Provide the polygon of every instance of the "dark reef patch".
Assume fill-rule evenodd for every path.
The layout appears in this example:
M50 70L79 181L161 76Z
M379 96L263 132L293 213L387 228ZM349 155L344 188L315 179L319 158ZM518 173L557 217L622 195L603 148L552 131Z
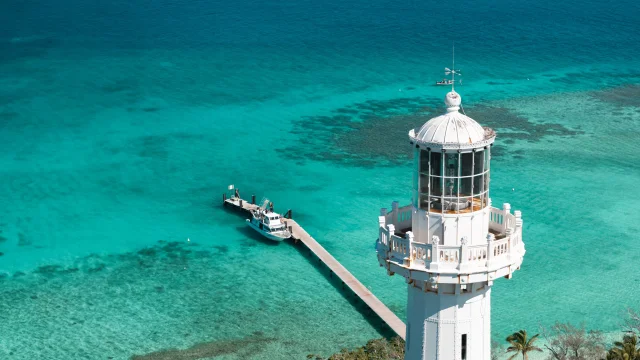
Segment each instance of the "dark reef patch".
M225 245L215 245L217 246L212 246L220 253L225 254L229 252L229 247Z
M156 248L148 247L138 251L138 254L144 256L156 256L157 254Z
M276 150L283 156L299 162L306 160L330 162L346 166L358 166L362 167L395 165L408 162L411 157L411 148L408 143L408 130L420 127L431 118L442 114L440 100L434 99L431 103L416 97L387 100L370 100L334 110L328 115L305 116L296 121L291 132L298 137L296 143ZM578 129L570 129L561 124L550 122L541 123L533 122L521 115L507 108L497 106L477 105L466 109L468 114L482 125L494 128L498 133L499 139L507 144L513 144L518 141L536 142L547 136L571 136L584 133ZM498 150L497 155L505 153Z
M590 96L598 100L612 104L621 107L640 107L640 85L636 84L631 85L627 85L605 90L591 92Z
M277 339L263 336L253 335L241 339L227 340L206 342L200 343L186 349L170 349L162 350L143 355L133 355L130 360L192 360L215 357L224 355L235 354L242 358L249 358L263 351L265 346L276 341Z
M481 124L493 128L497 132L498 138L506 143L511 144L518 140L522 140L530 142L539 142L542 138L550 136L573 136L585 133L578 129L570 129L561 124L549 122L541 123L533 122L521 115L507 108L494 106L480 105L467 108L467 113L473 118Z
M106 269L106 265L103 263L99 263L99 264L93 267L89 267L86 271L89 273L94 273L102 271L105 269Z
M63 268L59 265L44 265L46 266L41 266L34 271L36 273L41 275L50 276L62 270Z
M58 276L68 275L81 272L89 275L119 268L118 263L129 264L134 267L143 269L158 266L165 268L175 268L182 269L188 265L188 261L193 258L198 259L206 258L211 256L212 252L204 250L194 251L188 249L198 245L193 243L175 242L170 242L162 241L158 245L147 247L137 251L127 253L103 255L91 254L77 260L70 266L65 267L57 264L47 265L43 265L33 271L33 274L51 278ZM12 277L19 277L27 275L21 272L16 272ZM227 247L223 246L225 251L229 251Z

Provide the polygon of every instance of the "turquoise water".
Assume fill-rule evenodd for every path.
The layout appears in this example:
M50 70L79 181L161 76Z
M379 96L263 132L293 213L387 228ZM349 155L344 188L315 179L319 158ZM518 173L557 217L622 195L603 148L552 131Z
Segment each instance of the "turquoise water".
M495 282L491 328L498 339L517 329L572 320L608 332L618 331L625 306L640 307L637 265L640 257L638 134L640 115L639 28L640 4L625 0L612 7L602 2L458 2L453 9L438 3L369 1L282 2L154 1L95 3L8 0L0 4L0 296L0 357L11 359L124 359L170 349L193 349L166 355L175 358L300 359L311 353L329 354L389 334L378 321L330 279L325 269L288 242L273 246L248 231L241 216L223 210L219 201L228 184L234 183L244 195L269 196L278 211L293 209L297 221L394 311L404 318L406 292L403 278L389 277L377 264L374 246L379 208L410 201L411 162L406 133L440 111L445 88L430 86L450 63L450 43L456 42L457 66L463 70L463 84L457 87L468 115L499 131L490 187L494 204L509 202L524 213L527 254L522 268L512 279Z

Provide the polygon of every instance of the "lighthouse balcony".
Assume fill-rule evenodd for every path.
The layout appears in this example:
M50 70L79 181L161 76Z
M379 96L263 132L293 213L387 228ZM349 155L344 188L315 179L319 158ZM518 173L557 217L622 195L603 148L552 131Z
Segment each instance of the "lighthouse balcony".
M412 206L398 207L395 201L391 211L379 217L379 236L376 246L380 265L386 267L389 273L398 273L410 279L427 281L437 275L440 283L468 283L489 281L504 276L511 277L512 272L518 269L522 261L525 251L522 235L522 221L520 211L515 211L512 215L508 203L501 209L490 207L489 228L486 242L478 245L469 245L463 242L460 246L442 245L438 243L426 243L415 240L411 228Z

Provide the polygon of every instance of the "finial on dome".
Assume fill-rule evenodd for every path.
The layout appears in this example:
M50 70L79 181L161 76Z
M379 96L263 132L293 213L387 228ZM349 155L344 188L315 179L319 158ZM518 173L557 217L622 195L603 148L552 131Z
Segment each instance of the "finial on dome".
M460 109L461 101L461 96L456 92L452 90L452 91L446 94L445 99L445 103L448 112L452 112L457 111Z

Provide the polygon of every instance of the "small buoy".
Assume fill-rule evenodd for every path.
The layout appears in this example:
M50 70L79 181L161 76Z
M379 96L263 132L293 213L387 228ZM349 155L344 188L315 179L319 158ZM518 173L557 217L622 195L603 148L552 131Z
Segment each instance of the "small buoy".
M190 238L188 238L187 241L190 242Z
M512 192L515 191L515 188L512 188Z
M527 80L530 80L528 77Z
M397 90L401 92L402 90L403 89L399 89Z

